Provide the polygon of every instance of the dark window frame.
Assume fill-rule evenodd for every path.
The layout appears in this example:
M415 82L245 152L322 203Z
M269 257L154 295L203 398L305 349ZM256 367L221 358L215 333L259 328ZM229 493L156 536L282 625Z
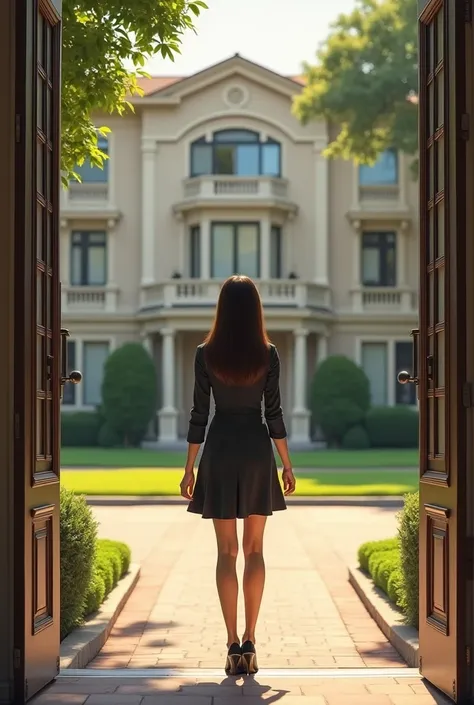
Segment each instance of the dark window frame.
M108 277L107 246L107 232L95 230L73 230L71 234L70 259L70 282L72 286L91 286L95 287L106 286ZM89 242L91 235L103 235L103 242L102 246L104 251L104 273L103 282L91 284L87 281L88 277L88 250L92 243ZM80 249L81 253L81 274L79 283L73 281L73 254L75 249ZM80 236L81 242L76 244L74 240L76 236ZM98 243L93 243L95 247L100 246Z
M361 169L366 165L359 165L358 176L359 181L359 185L361 188L382 187L394 187L399 186L400 176L399 154L397 149L393 148L387 148L389 149L383 150L382 154L387 153L392 154L395 158L395 171L394 180L389 182L382 181L371 181L364 183L361 177Z
M74 170L81 178L81 183L86 184L108 184L110 176L109 169L110 156L109 153L109 138L99 135L97 139L97 145L100 150L107 155L107 159L104 160L102 168L93 166L87 158L81 166L75 165ZM85 167L88 169L90 174L98 176L96 178L82 178L81 170ZM71 178L70 183L74 184L78 183L75 178Z
M201 228L199 224L190 225L189 232L189 270L190 278L195 279L199 279L201 276L201 264L200 260L201 246Z
M67 375L76 368L77 341L73 339L69 339L67 342ZM63 388L63 395L62 404L69 407L77 405L77 387L73 384L65 384Z
M360 276L362 286L367 287L384 287L391 288L397 286L397 235L396 231L366 231L362 233L361 242L361 251ZM380 266L379 270L378 281L366 281L364 274L364 261L363 257L365 249L378 249L380 252ZM393 276L390 277L389 265L387 255L392 250L394 254L393 265ZM377 237L378 241L377 245L366 243L366 239ZM393 238L393 242L388 242L388 237Z
M82 362L84 375L87 375L87 358L86 351L88 346L99 345L106 346L108 353L105 359L105 362L112 352L112 346L110 340L104 339L100 340L88 339L82 340ZM87 401L87 388L84 384L82 391L82 406L90 408L99 406L94 402ZM99 405L102 403L102 391L100 388L99 393L100 398ZM103 375L102 377L101 386L103 382Z
M410 340L394 340L394 354L396 371L406 370L413 375L413 342ZM395 401L396 405L417 407L416 385L412 384L400 385L395 377L394 381L395 387ZM401 345L406 346L407 354L399 355Z
M259 279L261 274L261 223L258 221L212 221L210 225L210 255L211 259L210 264L210 273L211 279L221 279L221 277L216 277L214 274L214 228L217 226L229 226L233 228L233 241L232 264L233 274L242 274L242 272L238 272L236 266L238 258L238 228L241 226L256 226L257 232L257 274L254 278Z
M277 279L282 279L283 263L283 231L282 226L273 224L271 225L270 244L270 271L272 266L272 244L273 236L276 232L278 235L278 244L276 262L276 273L270 272L270 278Z
M281 143L269 137L266 141L261 141L259 133L251 130L221 130L213 133L212 140L208 141L204 136L192 142L190 147L190 162L189 169L190 177L193 178L204 176L240 176L234 173L224 174L217 172L217 163L216 152L217 148L223 146L234 147L254 145L258 147L258 159L259 165L258 174L252 175L242 176L242 178L250 178L260 176L271 178L281 178L282 172L282 152ZM194 146L209 146L212 153L212 174L202 174L197 172L194 168ZM278 173L273 175L263 174L263 157L264 147L269 145L278 146ZM222 141L215 138L221 133L236 131L245 132L256 137L255 141L245 140L236 140Z

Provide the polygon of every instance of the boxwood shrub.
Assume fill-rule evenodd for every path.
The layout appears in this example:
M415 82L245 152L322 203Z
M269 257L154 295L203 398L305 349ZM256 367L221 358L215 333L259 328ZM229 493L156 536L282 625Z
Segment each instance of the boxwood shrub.
M360 566L365 572L369 572L369 563L371 555L376 552L389 551L399 548L399 540L396 538L384 539L386 540L373 541L365 543L359 548L358 557Z
M79 411L77 412L62 412L61 417L61 443L63 447L93 447L98 445L98 438L101 422L99 414L94 411Z
M418 447L419 430L419 418L418 411L410 407L404 406L396 406L394 407L373 407L366 413L365 420L365 424L370 441L371 447L378 448L414 448Z
M98 610L100 606L113 588L121 578L125 576L129 569L131 558L131 553L130 549L126 544L106 539L98 539L96 547L96 552L94 558L93 575L86 594L86 602L85 617Z

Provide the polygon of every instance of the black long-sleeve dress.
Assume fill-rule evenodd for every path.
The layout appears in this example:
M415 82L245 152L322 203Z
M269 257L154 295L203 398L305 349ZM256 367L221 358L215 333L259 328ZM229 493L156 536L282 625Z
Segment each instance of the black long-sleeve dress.
M204 518L228 519L245 518L251 515L270 515L275 511L287 509L278 476L271 438L283 438L287 436L280 400L280 363L277 349L271 345L268 373L251 386L230 386L219 381L206 366L205 355L205 345L197 347L195 359L195 377L194 398L187 437L188 443L200 443L204 441L209 414L211 388L214 396L216 410L208 432L199 466L193 497L187 511L199 514ZM262 399L264 403L264 414L262 414Z

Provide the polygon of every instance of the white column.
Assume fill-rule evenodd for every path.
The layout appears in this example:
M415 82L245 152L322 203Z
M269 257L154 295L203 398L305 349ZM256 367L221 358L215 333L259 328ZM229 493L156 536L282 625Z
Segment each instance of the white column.
M271 268L270 263L271 255L270 251L271 243L271 223L269 217L264 217L261 222L260 245L260 279L265 280L270 280L270 270Z
M204 218L201 220L200 231L200 269L201 278L207 280L211 277L210 271L211 259L211 226L209 218Z
M303 443L309 443L310 417L310 413L306 406L307 382L307 342L308 330L304 329L296 329L294 333L294 405L292 417L292 429L291 438L292 442Z
M155 249L155 206L156 194L155 171L157 148L155 140L144 140L142 144L142 229L141 236L142 246L142 264L141 285L152 284L155 280L155 263L154 259Z
M315 167L315 255L316 259L315 264L315 281L324 286L328 286L329 278L328 243L329 235L329 167L328 160L323 156L322 152L327 145L326 140L314 143Z
M159 441L172 442L177 441L177 410L175 406L175 329L166 328L161 330L162 340L162 377L163 405L159 413L160 435Z
M318 336L317 345L317 367L328 357L328 336L323 334Z

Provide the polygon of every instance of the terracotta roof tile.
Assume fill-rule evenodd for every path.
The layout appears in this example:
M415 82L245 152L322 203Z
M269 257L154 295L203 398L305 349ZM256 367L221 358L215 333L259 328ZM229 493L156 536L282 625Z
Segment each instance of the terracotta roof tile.
M148 78L143 77L138 79L138 83L144 92L144 96L149 96L154 93L166 88L188 77L186 76L152 76ZM301 85L305 85L305 77L300 75L296 76L288 76L286 77Z

